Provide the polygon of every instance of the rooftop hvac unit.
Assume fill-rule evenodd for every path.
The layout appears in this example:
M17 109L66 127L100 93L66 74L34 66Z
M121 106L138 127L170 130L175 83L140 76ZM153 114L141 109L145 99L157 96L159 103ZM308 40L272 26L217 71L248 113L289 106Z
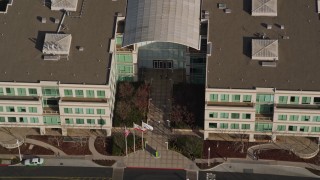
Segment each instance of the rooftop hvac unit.
M44 55L43 58L44 60L49 61L58 61L60 58L60 56L56 55Z
M227 8L223 10L225 11L223 12L227 13L231 13L232 12L231 9Z
M41 18L41 23L46 23L46 18L44 17Z
M276 62L262 62L262 66L265 67L276 67Z
M267 29L272 29L272 25L270 24L268 24L267 27Z
M80 51L84 51L84 47L81 46L77 49Z
M202 19L209 19L209 11L203 10L202 13Z
M54 21L55 25L56 24L60 23L60 19L57 19L57 17Z
M284 25L280 25L280 29L285 29Z

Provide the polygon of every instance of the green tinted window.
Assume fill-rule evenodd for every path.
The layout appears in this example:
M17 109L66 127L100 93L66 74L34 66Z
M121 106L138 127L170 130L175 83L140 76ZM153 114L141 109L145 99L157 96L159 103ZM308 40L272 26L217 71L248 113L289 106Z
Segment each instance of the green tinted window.
M18 88L17 91L18 91L18 95L21 96L26 96L27 94L26 93L26 89L24 88Z
M68 114L72 114L72 108L64 108L64 113Z
M290 131L297 131L297 126L289 126L288 129Z
M220 96L220 100L223 102L228 102L229 100L229 95L227 94L221 94Z
M229 117L229 113L220 113L220 118L228 119Z
M311 102L311 97L302 97L302 104L310 104Z
M240 102L240 95L232 95L232 102Z
M105 125L106 123L107 122L103 119L99 119L98 122L99 125Z
M30 113L37 113L37 107L30 107L28 108Z
M95 119L87 119L87 124L95 124Z
M33 95L33 96L37 95L37 89L33 88L29 88L28 91L29 91L29 95Z
M241 129L250 129L250 124L242 124L241 127Z
M210 101L218 101L218 94L210 94Z
M279 104L287 104L288 98L288 96L279 96Z
M94 90L86 90L86 96L92 98L94 98L95 97Z
M286 126L284 125L278 125L277 127L277 131L286 131Z
M0 122L5 122L5 117L0 117Z
M240 118L240 114L238 113L231 113L231 118L234 119L239 119Z
M11 96L15 95L15 93L14 88L6 88L6 93L7 95L11 95Z
M65 121L66 124L74 124L74 122L72 118L66 118Z
M105 91L101 90L98 90L97 92L97 96L100 98L105 98Z
M251 114L247 113L243 114L242 115L242 119L251 119Z
M4 95L4 91L3 88L0 88L0 95Z
M239 129L239 124L232 123L231 125L231 129Z
M209 128L217 128L217 123L209 123Z
M84 97L84 95L83 90L75 90L75 93L76 97Z
M83 108L75 108L75 113L78 114L83 114Z
M30 119L30 123L39 123L39 121L38 117L31 117Z
M26 108L24 107L18 107L17 110L18 108L18 112L26 112Z
M76 119L76 124L84 124L84 119Z
M289 120L292 121L298 121L299 117L298 115L290 115Z
M291 96L290 99L290 104L298 104L299 102L299 97L297 96Z
M228 129L228 123L220 123L220 128L223 129Z
M212 118L217 118L218 117L218 113L214 112L210 112L212 113L209 113L209 117Z
M287 115L278 115L278 120L287 120Z
M64 91L64 95L67 97L72 97L73 95L73 91L70 89L65 89Z
M250 95L243 95L243 102L251 102L252 96Z
M104 115L105 113L105 109L97 109L97 114L101 114Z
M94 114L94 109L90 108L87 108L86 110L86 114Z

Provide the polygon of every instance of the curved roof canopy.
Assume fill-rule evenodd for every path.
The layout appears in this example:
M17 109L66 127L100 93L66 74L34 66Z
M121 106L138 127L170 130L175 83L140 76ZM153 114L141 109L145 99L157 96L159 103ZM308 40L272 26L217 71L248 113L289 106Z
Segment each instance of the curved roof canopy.
M198 49L199 49L200 33L200 0L128 0L125 29L124 34L123 46L127 46L133 44L141 42L152 41L171 42L181 44Z

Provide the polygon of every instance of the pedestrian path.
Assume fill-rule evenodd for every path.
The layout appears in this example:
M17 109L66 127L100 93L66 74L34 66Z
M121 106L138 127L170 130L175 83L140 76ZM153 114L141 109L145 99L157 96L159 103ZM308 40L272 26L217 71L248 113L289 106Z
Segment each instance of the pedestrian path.
M98 152L95 147L94 144L97 137L98 136L92 135L89 138L89 149L92 154L92 159L100 159L115 160L120 160L124 157L118 156L110 156L104 155Z
M53 151L54 153L54 154L62 156L66 156L67 154L63 152L63 151L49 144L38 140L26 138L25 141L27 143L33 144L39 146L40 146Z

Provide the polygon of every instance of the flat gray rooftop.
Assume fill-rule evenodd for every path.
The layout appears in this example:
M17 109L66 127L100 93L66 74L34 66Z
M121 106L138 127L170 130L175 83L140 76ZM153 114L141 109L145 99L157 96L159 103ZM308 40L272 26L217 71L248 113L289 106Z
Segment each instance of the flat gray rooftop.
M56 11L51 11L49 7L43 5L43 1L37 0L16 0L9 8L7 14L0 14L0 81L33 82L37 82L41 80L58 81L62 83L75 84L83 83L90 84L108 84L108 76L109 72L107 70L110 65L109 42L113 35L115 19L115 12L125 13L126 1L122 0L117 1L105 0L87 0L84 5L81 18L75 16L79 16L83 0L79 0L78 5L77 12L71 12L71 15L65 18L61 32L72 35L72 40L70 50L69 59L62 59L58 61L45 61L42 57L42 46L44 39L45 33L54 33L57 31L59 24L55 24L53 18L61 19L64 12ZM47 23L41 23L41 16L47 19ZM78 46L84 47L84 51L80 52Z
M208 60L207 85L211 88L232 88L251 89L255 87L272 87L283 90L320 90L320 21L319 16L316 12L316 0L278 0L278 17L255 17L251 16L251 0L203 0L203 9L209 11L210 15L209 39L212 43L212 55ZM251 40L259 37L257 36L265 32L267 38L274 39L279 39L279 59L277 62L277 67L262 67L259 62L255 60L251 60ZM232 13L227 14L217 8L217 3L225 2L228 8L232 9ZM274 24L283 24L285 28L282 30ZM273 29L267 29L264 24L271 24ZM288 36L290 39L282 39L282 36Z

